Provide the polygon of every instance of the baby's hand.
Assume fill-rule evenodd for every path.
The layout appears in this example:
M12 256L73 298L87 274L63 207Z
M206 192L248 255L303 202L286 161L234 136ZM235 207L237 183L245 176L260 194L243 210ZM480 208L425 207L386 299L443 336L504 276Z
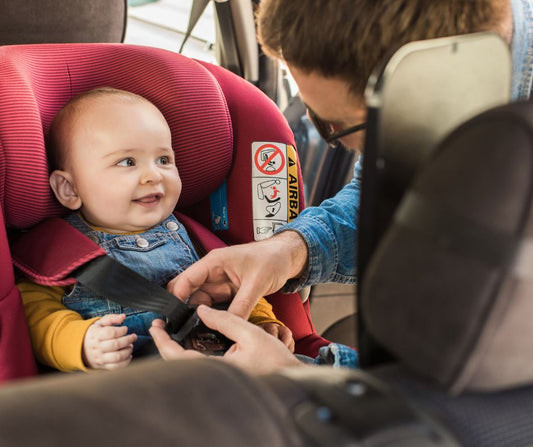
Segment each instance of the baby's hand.
M121 368L126 366L131 362L133 345L137 338L135 334L126 335L128 328L125 326L114 326L122 323L125 318L125 314L108 314L91 324L84 337L82 354L85 365L94 369L105 369L109 370Z
M265 323L257 325L264 330L269 334L282 341L285 345L290 351L290 352L294 352L295 344L292 334L291 330L285 326L282 326L275 323Z

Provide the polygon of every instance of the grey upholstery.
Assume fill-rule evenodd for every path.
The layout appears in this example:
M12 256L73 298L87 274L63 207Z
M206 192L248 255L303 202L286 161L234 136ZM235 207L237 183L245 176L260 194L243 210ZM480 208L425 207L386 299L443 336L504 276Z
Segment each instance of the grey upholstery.
M85 374L57 374L0 387L0 445L7 447L31 446L38 447L84 446L173 447L229 446L236 447L301 446L286 408L256 379L249 377L220 361L207 359L194 361L166 362L159 360L139 361L127 368L112 372Z
M24 0L20 1L3 1L0 6L0 45L6 45L36 43L60 43L119 42L123 41L126 27L127 7L127 0Z
M397 364L373 370L373 375L383 380L409 401L412 406L440 421L455 437L463 446L490 447L519 447L533 445L533 386L521 387L498 393L465 393L460 396L452 397L442 388L425 378L415 374Z
M533 328L531 324L533 284L531 277L533 262L531 254L533 227L533 105L525 102L503 106L480 115L456 129L440 146L420 171L405 195L369 266L364 282L362 298L368 329L383 345L414 370L437 380L455 393L465 391L493 391L533 384Z

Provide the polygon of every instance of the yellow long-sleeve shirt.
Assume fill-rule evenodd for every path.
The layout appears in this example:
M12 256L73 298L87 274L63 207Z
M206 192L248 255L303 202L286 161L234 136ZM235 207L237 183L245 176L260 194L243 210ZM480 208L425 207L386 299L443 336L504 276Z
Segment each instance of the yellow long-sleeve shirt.
M21 281L17 286L21 294L28 324L34 353L39 362L62 371L88 370L82 359L82 350L84 338L89 326L100 318L95 318L84 320L77 312L67 309L62 302L62 298L65 292L65 288L43 286L27 281ZM249 321L255 324L273 323L283 325L275 316L270 304L262 297L250 315Z

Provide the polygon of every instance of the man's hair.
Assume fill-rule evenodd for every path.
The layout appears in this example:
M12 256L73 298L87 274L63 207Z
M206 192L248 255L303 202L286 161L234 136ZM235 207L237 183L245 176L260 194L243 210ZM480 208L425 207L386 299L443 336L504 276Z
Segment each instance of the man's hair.
M350 91L358 96L362 96L368 79L372 72L385 57L390 55L406 42L490 30L499 31L509 9L509 0L262 0L257 11L258 36L264 52L269 56L282 59L305 73L315 72L326 77L337 77L349 83Z
M63 169L66 157L65 126L73 125L73 121L83 109L85 102L103 97L115 96L125 101L138 102L146 102L150 103L150 101L143 97L134 93L110 87L99 87L80 94L74 97L63 106L55 116L48 131L46 145L48 162L50 171L57 169Z

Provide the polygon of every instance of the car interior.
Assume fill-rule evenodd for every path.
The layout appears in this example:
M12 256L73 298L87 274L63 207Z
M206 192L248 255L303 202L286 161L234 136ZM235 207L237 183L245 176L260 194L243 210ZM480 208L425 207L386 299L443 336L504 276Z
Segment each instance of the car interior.
M55 113L72 95L107 84L144 95L161 109L171 128L183 189L177 212L201 250L256 240L253 205L245 206L256 191L253 163L265 143L276 145L288 159L291 147L297 150L299 209L304 209L305 157L320 159L322 173L346 158L316 155L297 99L289 104L287 118L268 93L231 67L214 65L155 48L123 44L126 2L118 0L113 8L79 3L84 23L100 23L98 34L80 37L78 25L71 27L72 36L50 34L53 23L26 42L18 33L26 24L10 19L17 32L0 32L0 160L1 171L0 280L0 443L4 446L120 445L195 446L501 446L533 446L533 350L530 338L531 257L533 154L533 109L528 102L509 103L509 52L498 37L485 33L406 44L375 70L367 89L369 123L364 155L358 256L357 328L361 369L295 368L255 377L214 359L182 361L139 360L127 368L112 372L88 374L38 374L15 281L20 270L43 284L67 284L80 266L103 255L92 244L64 234L54 218L65 214L49 192L44 136ZM305 296L277 294L268 297L278 317L294 331L297 352L312 355L329 342L315 331ZM220 228L213 218L210 198L224 184L228 228ZM42 9L13 7L11 17L30 19ZM226 24L248 17L254 2L242 2L245 13L226 16ZM190 26L203 10L205 2L193 1ZM45 256L59 246L64 255L60 261ZM231 2L216 2L216 11L231 11ZM338 332L353 330L354 318L348 318ZM218 34L223 41L227 33L221 23ZM267 79L280 73L271 65ZM226 49L225 63L233 59Z

